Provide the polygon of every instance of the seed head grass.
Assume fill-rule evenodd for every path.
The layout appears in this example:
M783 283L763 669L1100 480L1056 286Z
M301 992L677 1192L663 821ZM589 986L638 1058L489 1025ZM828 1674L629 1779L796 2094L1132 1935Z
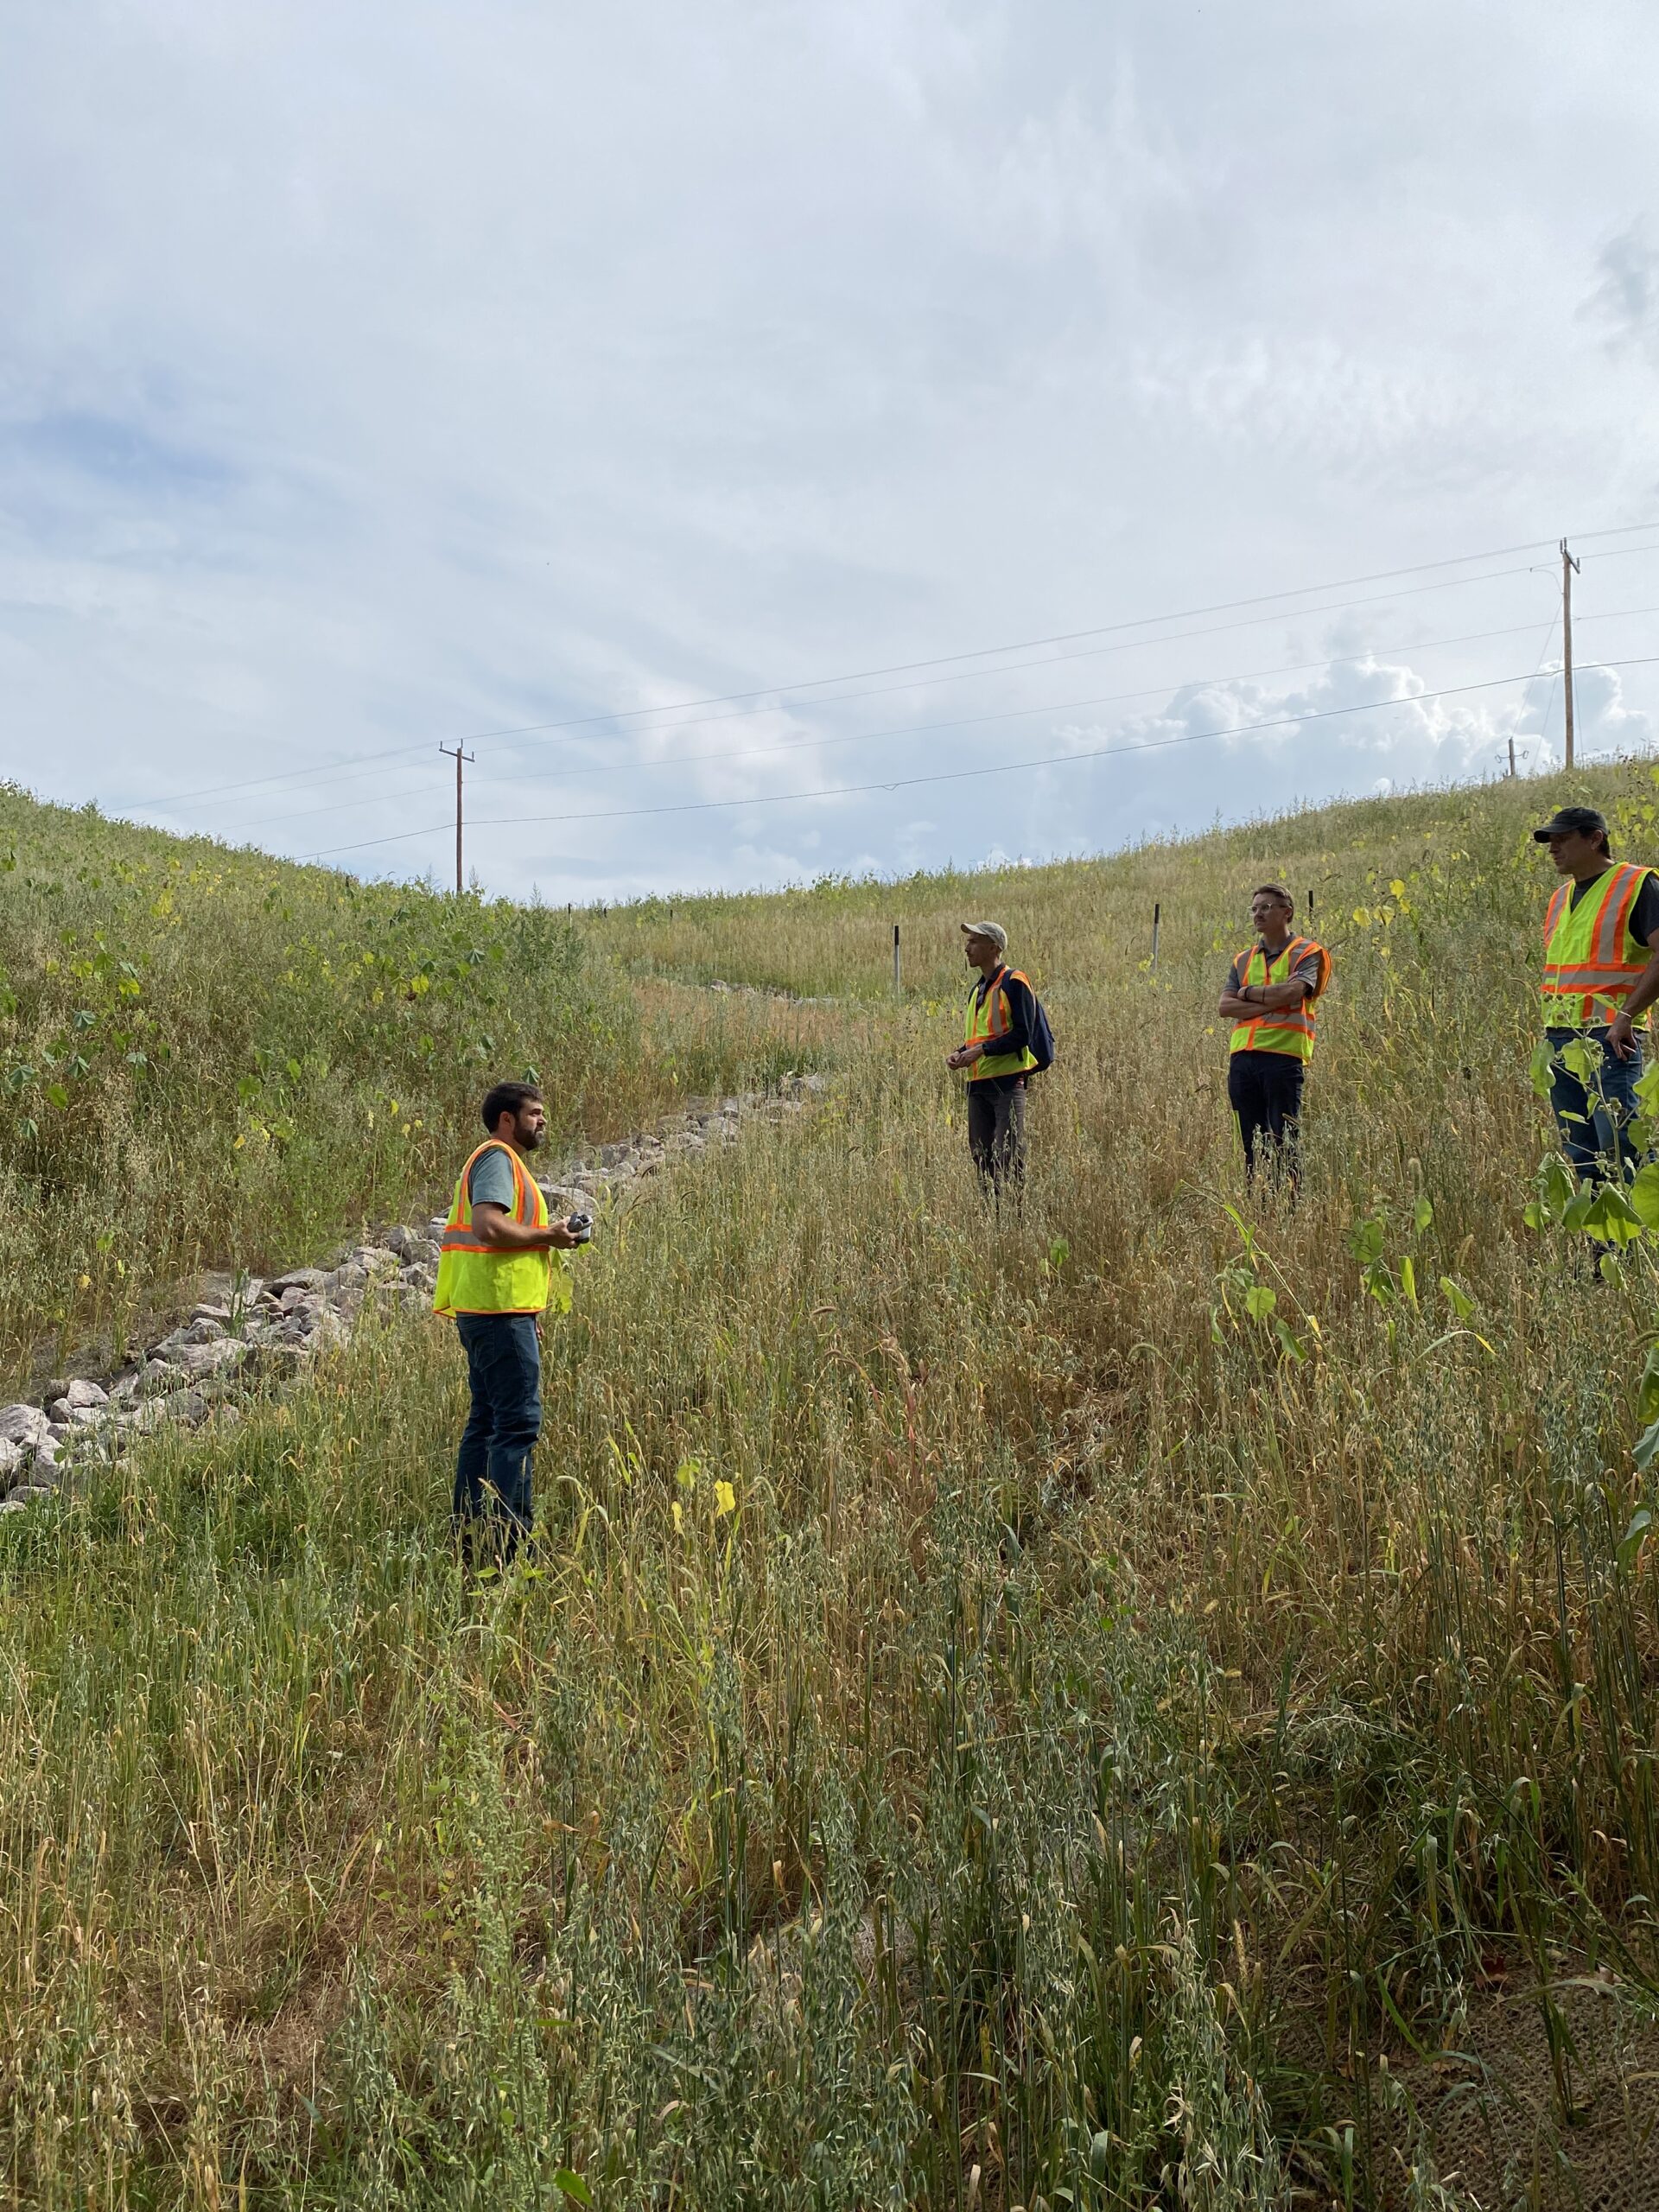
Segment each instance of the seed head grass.
M31 2206L950 2207L1377 2205L1648 2201L1659 1838L1653 1766L1659 1600L1633 1442L1656 1274L1645 1238L1615 1256L1522 1216L1553 1134L1528 1079L1544 861L1524 834L1562 791L1526 787L1369 803L1077 869L697 906L583 922L584 957L641 1029L707 979L861 1003L797 1011L835 1082L822 1103L643 1185L579 1262L572 1313L547 1332L535 1548L505 1576L465 1580L444 1538L464 1375L450 1332L425 1316L371 1317L304 1387L185 1437L154 1436L73 1495L0 1525L0 1880L12 1939L0 1954L0 2145L13 2202ZM1257 880L1306 878L1338 963L1309 1082L1301 1203L1243 1188L1214 1003ZM988 1210L967 1166L960 1086L942 1067L960 1015L958 918L990 909L1052 1009L1061 1056L1035 1090L1024 1206ZM924 944L905 996L882 1002L882 932L900 895ZM1634 855L1649 786L1630 768L1583 778ZM1156 883L1165 919L1156 969L1136 938Z

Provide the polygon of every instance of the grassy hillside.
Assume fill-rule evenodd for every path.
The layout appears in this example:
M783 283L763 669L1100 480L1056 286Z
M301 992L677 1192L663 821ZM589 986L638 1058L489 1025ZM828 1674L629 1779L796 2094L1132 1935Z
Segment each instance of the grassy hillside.
M101 1339L118 1352L150 1301L200 1266L265 1270L302 1261L360 1222L423 1206L452 1176L459 1134L472 1131L480 1090L497 1075L535 1071L546 1085L555 1136L611 1137L678 1096L763 1077L797 1057L798 1024L785 1032L764 1007L710 1005L702 994L627 988L563 913L377 885L38 804L14 788L0 787L0 1196L10 1231L0 1251L0 1382Z
M865 995L831 1102L659 1182L582 1266L571 1319L549 1334L540 1555L504 1587L464 1588L442 1541L462 1378L448 1332L417 1317L363 1333L315 1385L226 1431L161 1441L79 1497L0 1526L0 1894L13 1936L0 1958L0 2149L14 2202L31 2206L979 2208L1552 2205L1656 2196L1659 1585L1632 1447L1656 1269L1645 1234L1611 1251L1523 1217L1551 1133L1527 1077L1542 862L1524 831L1563 791L1534 785L1345 807L1094 867L612 913L587 938L658 982L710 976ZM1306 1198L1294 1215L1244 1198L1224 1106L1214 1001L1252 883L1277 872L1312 887L1339 961L1309 1094ZM1022 1224L988 1221L975 1200L950 1077L962 911L1003 917L1053 1006L1063 1057L1036 1100L1033 1183ZM1654 785L1630 768L1582 779L1641 855ZM893 913L913 922L912 996L880 1004ZM1166 917L1158 969L1143 965L1152 898Z
M1474 935L1460 950L1491 958L1495 977L1519 960L1507 992L1516 1007L1524 1006L1548 863L1526 841L1526 830L1562 803L1586 801L1605 810L1624 851L1659 852L1654 778L1642 762L1589 769L1576 775L1371 798L1292 814L1095 861L918 876L894 883L832 879L785 892L640 900L583 917L589 940L638 974L881 998L892 994L892 925L901 925L905 991L914 1000L955 996L962 971L959 920L1000 918L1012 931L1013 952L1050 990L1121 992L1134 986L1149 960L1154 904L1161 907L1160 967L1185 973L1196 958L1208 976L1218 950L1229 957L1248 934L1249 888L1262 879L1284 880L1296 893L1300 926L1313 895L1314 926L1338 949L1388 946L1389 923L1419 917L1402 936L1454 919ZM1402 911L1387 889L1395 879L1424 893Z

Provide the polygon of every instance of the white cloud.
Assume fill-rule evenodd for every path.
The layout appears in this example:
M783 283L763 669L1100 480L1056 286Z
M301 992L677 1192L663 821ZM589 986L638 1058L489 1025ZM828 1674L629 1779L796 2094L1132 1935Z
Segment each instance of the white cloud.
M175 0L95 0L90 10L28 11L10 27L0 112L0 626L12 771L43 787L304 852L373 836L346 863L444 870L450 783L436 741L861 669L1659 514L1649 103L1659 26L1621 10L1618 41L1520 0L1501 40L1421 0L1311 16L1286 0L1242 11L927 0L548 11L512 0L206 10ZM552 731L478 742L474 858L492 887L569 896L1087 849L1373 779L1478 772L1507 740L1522 688L1413 705L1422 694L1537 666L1551 580L1522 575L1157 645L1116 639L1098 659L827 704L823 693ZM1298 700L1356 710L1301 729L952 783L908 780L1295 711ZM1580 611L1598 656L1638 658L1656 625L1595 621L1659 599L1659 563L1586 563ZM1659 690L1633 669L1625 691L1579 689L1586 744L1647 743ZM1291 677L1214 676L1370 652L1375 659ZM730 811L581 817L732 799ZM1530 638L1430 642L1531 624ZM1565 203L1538 142L1574 175ZM890 785L823 802L789 793Z
M1611 327L1615 343L1659 347L1659 245L1653 241L1646 219L1638 218L1605 244L1598 257L1599 281L1590 299L1590 308Z

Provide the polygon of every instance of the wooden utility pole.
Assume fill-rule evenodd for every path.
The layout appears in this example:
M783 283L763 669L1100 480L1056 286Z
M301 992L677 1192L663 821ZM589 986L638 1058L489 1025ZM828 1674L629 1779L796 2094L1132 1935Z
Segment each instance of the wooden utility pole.
M1574 701L1571 616L1571 583L1573 573L1580 569L1580 563L1570 555L1567 542L1563 537L1560 546L1562 565L1562 614L1564 665L1563 676L1565 717L1565 766L1570 770L1574 766L1575 754Z
M895 995L902 995L900 941L900 925L896 921L893 926L893 981Z
M455 763L455 889L458 898L464 893L463 837L463 762L474 761L475 756L464 751L459 743L453 748L440 744L439 751L446 757L454 757Z

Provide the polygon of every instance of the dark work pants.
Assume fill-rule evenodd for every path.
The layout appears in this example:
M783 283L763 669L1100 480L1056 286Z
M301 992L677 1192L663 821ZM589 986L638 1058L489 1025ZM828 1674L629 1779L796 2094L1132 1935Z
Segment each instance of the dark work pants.
M1639 1037L1629 1058L1619 1058L1607 1044L1608 1028L1604 1024L1581 1032L1554 1027L1546 1032L1554 1053L1550 1096L1567 1156L1580 1182L1629 1179L1640 1164L1628 1127L1640 1109L1634 1089L1643 1071L1643 1055ZM1588 1083L1562 1065L1562 1050L1576 1043L1583 1046L1596 1065Z
M457 1317L458 1335L467 1358L472 1408L459 1450L453 1510L455 1529L465 1547L486 1516L501 1541L502 1556L511 1558L521 1536L528 1536L533 1518L531 1460L541 1423L539 1342L535 1317L526 1314L463 1314Z
M1006 1186L1017 1197L1023 1184L1026 1162L1026 1081L1023 1076L985 1077L968 1084L968 1134L970 1154L987 1197L998 1198Z
M1247 1177L1253 1181L1258 1164L1278 1178L1281 1174L1294 1191L1300 1173L1300 1114L1306 1063L1293 1054L1243 1049L1230 1055L1228 1095L1236 1117L1244 1152Z

